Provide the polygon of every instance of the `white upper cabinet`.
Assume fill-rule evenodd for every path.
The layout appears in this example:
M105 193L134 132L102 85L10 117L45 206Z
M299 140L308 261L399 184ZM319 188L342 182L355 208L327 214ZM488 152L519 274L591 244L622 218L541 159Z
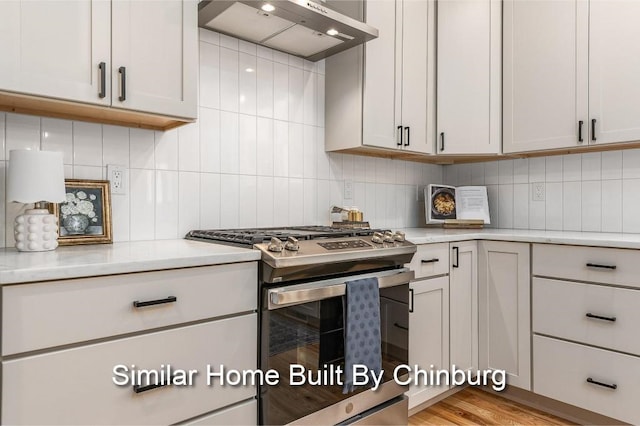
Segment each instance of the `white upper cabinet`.
M593 131L589 142L595 144L634 141L640 140L640 27L640 2L620 0L590 0L589 5L589 125Z
M326 59L326 129L325 144L327 151L378 152L383 148L387 154L410 152L433 154L433 131L435 120L434 84L435 68L435 6L433 1L397 0L368 0L366 4L366 22L379 30L379 37L361 46L338 54Z
M640 37L640 3L635 1L611 0L548 1L528 0L504 0L504 125L503 148L505 153L531 151L640 140L640 103L636 102L640 95L640 45L636 42Z
M526 0L504 0L504 102L503 111L504 117L503 149L505 153L571 147L588 143L587 107L588 91L587 67L588 61L588 1Z
M437 7L437 154L496 154L500 152L501 114L501 2L496 0L439 0Z
M197 117L197 93L195 73L198 59L197 12L194 0L133 1L117 0L112 3L112 16L113 34L111 71L112 81L112 103L114 107L181 117Z
M111 40L111 27L110 22L111 2L106 0L77 1L23 0L0 1L0 56L2 64L0 68L0 90L105 105L110 105L109 71ZM101 84L104 75L105 86Z

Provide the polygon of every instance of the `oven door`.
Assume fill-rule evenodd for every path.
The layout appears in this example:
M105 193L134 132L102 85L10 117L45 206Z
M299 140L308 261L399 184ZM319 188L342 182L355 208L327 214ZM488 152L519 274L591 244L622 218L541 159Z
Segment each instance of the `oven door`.
M278 385L264 386L260 388L261 424L336 424L377 406L403 393L407 389L392 380L395 367L408 362L409 283L415 274L406 268L397 269L266 289L262 293L261 350L260 361L262 371L273 369L279 373L280 381ZM346 281L377 276L380 292L383 385L375 392L366 388L358 388L352 393L342 394L343 385L336 383L344 378L337 371L337 367L344 368L344 332L343 307ZM290 365L299 365L304 367L305 384L291 385ZM292 379L298 383L302 382L302 377L297 375Z

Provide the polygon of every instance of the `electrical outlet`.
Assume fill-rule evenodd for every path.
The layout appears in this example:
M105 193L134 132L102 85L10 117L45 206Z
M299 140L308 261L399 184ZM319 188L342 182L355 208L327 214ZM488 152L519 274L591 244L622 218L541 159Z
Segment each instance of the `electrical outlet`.
M535 201L544 201L545 199L545 184L540 182L538 183L533 183L532 186L532 200Z
M349 180L345 180L344 183L344 199L347 200L352 200L353 198L353 181Z
M111 165L107 165L107 175L110 182L110 188L112 194L126 194L128 186L128 177L127 168L123 166Z

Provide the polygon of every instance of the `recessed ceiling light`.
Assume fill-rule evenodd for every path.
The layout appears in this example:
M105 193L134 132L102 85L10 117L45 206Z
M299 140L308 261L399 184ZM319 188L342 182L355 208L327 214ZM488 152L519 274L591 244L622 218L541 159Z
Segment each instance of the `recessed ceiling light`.
M252 68L246 68L245 71L249 73L255 72L254 71L254 69Z
M266 3L260 8L264 11L267 12L271 12L275 10L275 7L273 5Z
M331 36L335 36L339 34L339 31L335 29L329 29L327 32L327 34Z

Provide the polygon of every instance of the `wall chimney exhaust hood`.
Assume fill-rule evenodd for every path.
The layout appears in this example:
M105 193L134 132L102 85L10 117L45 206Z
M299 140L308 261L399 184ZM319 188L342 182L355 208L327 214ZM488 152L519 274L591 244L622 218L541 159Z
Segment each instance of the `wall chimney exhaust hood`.
M378 37L378 30L362 22L331 9L323 4L316 3L309 0L235 0L206 0L199 3L199 26L298 56L311 61L316 61Z

